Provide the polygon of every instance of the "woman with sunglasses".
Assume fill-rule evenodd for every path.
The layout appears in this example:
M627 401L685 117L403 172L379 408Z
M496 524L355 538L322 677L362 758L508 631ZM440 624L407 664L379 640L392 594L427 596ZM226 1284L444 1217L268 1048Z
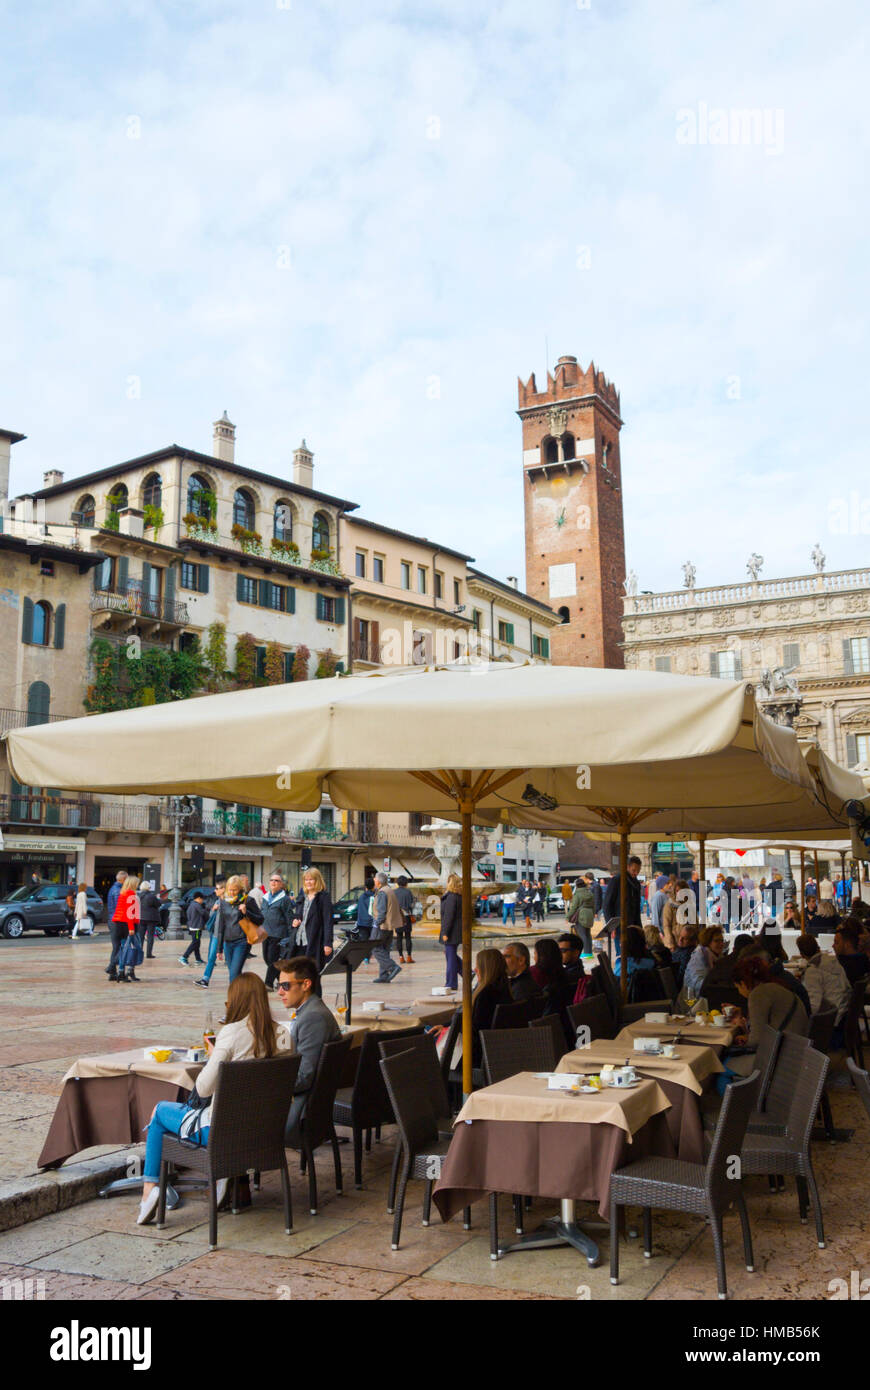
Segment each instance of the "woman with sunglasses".
M260 977L252 973L236 976L230 984L227 997L225 1022L213 1044L207 1044L209 1059L196 1081L197 1094L206 1101L214 1094L221 1062L271 1057L292 1047L289 1030L275 1025L270 1010L268 993ZM143 1193L137 1217L137 1225L148 1224L156 1212L163 1134L186 1134L185 1120L192 1116L197 1117L196 1140L201 1144L207 1143L214 1106L211 1102L202 1110L192 1108L185 1103L161 1101L156 1106L147 1130ZM217 1183L218 1205L224 1197L228 1180Z

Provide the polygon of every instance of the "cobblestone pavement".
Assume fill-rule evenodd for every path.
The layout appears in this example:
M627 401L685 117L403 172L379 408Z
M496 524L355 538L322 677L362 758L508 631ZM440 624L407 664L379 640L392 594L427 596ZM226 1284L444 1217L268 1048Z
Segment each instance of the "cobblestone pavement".
M330 1152L317 1156L320 1212L308 1215L307 1182L291 1157L295 1229L284 1235L277 1176L267 1175L250 1211L220 1216L218 1251L208 1252L206 1200L198 1193L187 1193L162 1230L135 1226L136 1196L93 1200L0 1233L0 1281L26 1280L45 1299L517 1299L716 1299L712 1239L702 1222L661 1213L655 1217L655 1259L644 1260L637 1240L629 1240L621 1253L621 1285L612 1289L607 1272L607 1235L601 1232L602 1265L592 1271L573 1249L534 1251L490 1262L485 1203L473 1208L473 1230L464 1232L460 1219L421 1226L422 1184L410 1184L400 1250L390 1250L391 1219L384 1208L395 1131L387 1129L365 1158L363 1191L353 1190L350 1146L342 1146L346 1195L335 1195ZM196 1041L208 1007L220 1014L226 977L220 966L209 992L193 987L200 971L178 965L179 943L158 942L156 959L142 963L142 985L118 986L106 982L107 937L90 941L28 939L0 944L0 996L5 1029L0 1040L0 1143L4 1178L32 1175L66 1069L77 1056L167 1041ZM734 1299L826 1299L830 1281L867 1266L870 1224L854 1193L864 1184L870 1124L853 1092L837 1083L831 1099L837 1123L857 1131L849 1144L813 1146L824 1211L828 1248L818 1250L813 1227L800 1225L794 1188L773 1198L764 1179L746 1182L755 1249L755 1275L744 1271L737 1218L725 1221L729 1285ZM363 966L355 979L355 996L409 1002L443 981L441 952L422 942L416 959L389 988L372 986L373 968ZM528 1230L553 1211L553 1202L536 1201L526 1220ZM509 1199L504 1199L503 1230L512 1229ZM580 1217L592 1216L591 1208L579 1203Z

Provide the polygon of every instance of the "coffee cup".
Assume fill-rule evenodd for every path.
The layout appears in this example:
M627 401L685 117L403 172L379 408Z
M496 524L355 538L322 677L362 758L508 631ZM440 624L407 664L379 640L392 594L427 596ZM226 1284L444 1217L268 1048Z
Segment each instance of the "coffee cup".
M629 1085L637 1079L637 1075L633 1067L627 1066L618 1069L614 1075L614 1080L615 1084L624 1086Z
M672 1044L665 1044L663 1049L664 1057L673 1058L677 1056L677 1048Z

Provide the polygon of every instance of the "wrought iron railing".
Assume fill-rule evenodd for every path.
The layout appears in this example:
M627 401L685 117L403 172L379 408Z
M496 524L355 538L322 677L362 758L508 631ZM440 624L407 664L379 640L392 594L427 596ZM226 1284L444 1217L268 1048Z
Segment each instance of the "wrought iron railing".
M128 587L124 590L98 590L91 595L90 606L92 612L109 611L143 617L176 625L186 625L190 619L187 603L164 599L144 593L140 588Z

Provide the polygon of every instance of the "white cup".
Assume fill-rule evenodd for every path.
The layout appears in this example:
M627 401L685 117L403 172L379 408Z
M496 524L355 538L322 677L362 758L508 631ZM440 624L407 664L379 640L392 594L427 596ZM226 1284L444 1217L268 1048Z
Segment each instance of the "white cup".
M673 1058L677 1056L677 1048L672 1044L666 1044L663 1049L664 1055L669 1058Z

